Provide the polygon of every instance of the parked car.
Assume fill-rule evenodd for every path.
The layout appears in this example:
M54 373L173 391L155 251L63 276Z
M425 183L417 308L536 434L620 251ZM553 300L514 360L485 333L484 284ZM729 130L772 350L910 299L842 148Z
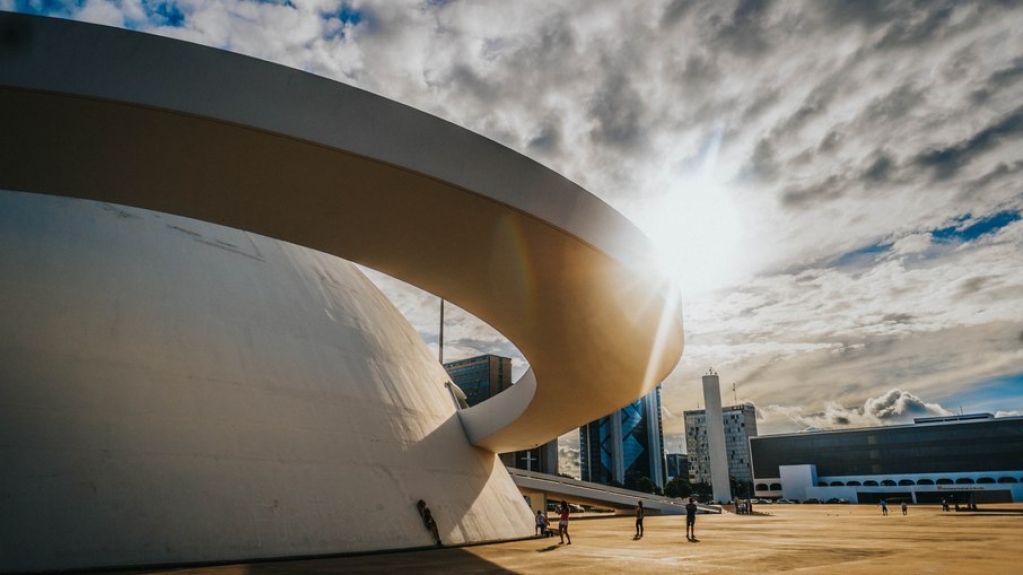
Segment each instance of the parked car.
M843 498L830 498L824 503L829 504L847 504L850 502L849 501Z
M819 499L815 498L808 498L802 503L809 504L820 504L821 502Z

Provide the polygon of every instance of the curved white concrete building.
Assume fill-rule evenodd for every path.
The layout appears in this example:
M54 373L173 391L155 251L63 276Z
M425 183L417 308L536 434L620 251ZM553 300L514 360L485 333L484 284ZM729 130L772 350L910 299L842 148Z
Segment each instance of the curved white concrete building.
M0 328L0 479L0 570L14 572L100 566L186 562L346 552L433 545L414 505L422 497L434 512L444 543L529 536L531 515L496 457L468 444L443 383L447 374L398 311L353 265L331 256L252 234L174 216L86 201L4 191L0 196L0 284L5 306Z
M0 13L0 294L5 302L0 331L0 572L216 561L416 547L433 544L414 507L424 498L437 518L442 540L452 544L529 536L532 516L494 453L538 445L640 397L671 372L682 352L682 329L675 291L652 267L647 240L620 215L564 178L482 137L396 103L302 72L186 43L98 26ZM342 257L374 267L444 297L488 322L515 342L532 368L511 390L471 409L458 412L445 386L446 374L399 312ZM491 270L463 277L463 269Z

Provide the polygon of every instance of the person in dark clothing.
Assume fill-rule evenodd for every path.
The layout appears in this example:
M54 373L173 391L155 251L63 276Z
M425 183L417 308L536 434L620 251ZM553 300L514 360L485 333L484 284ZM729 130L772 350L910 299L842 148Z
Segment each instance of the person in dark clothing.
M430 532L434 539L437 546L441 546L442 544L436 523L429 508L426 506L425 501L421 499L417 503L417 508L421 516L425 528Z
M644 532L643 521L645 512L642 500L638 502L636 509L636 533L635 538L638 539L642 537Z
M686 513L686 532L687 540L692 541L697 541L695 534L695 523L697 511L697 507L694 498L690 497L686 506L685 505Z

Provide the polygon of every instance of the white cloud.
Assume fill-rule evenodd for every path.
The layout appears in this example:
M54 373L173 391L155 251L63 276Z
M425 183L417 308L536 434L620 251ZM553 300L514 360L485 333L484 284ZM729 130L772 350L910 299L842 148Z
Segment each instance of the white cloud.
M915 395L898 389L892 389L877 397L869 397L861 407L847 407L832 401L825 401L823 411L810 411L804 406L784 406L773 404L758 408L758 428L762 434L797 431L812 429L838 429L912 423L914 418L945 415L953 413L934 402L926 402Z

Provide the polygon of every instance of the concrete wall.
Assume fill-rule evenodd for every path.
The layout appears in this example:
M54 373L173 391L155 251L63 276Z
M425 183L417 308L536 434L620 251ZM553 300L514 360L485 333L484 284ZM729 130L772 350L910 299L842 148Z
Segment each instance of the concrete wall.
M248 233L163 214L85 201L0 191L0 462L0 572L210 561L432 546L414 505L422 497L432 508L445 543L524 537L533 533L531 512L494 454L469 446L444 385L447 376L417 334L392 305L354 266L334 257Z

